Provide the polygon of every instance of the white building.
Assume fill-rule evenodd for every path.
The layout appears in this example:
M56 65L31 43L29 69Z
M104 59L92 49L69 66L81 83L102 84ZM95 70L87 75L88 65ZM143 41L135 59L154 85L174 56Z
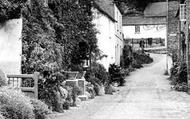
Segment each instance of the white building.
M16 19L10 20L5 23L0 25L0 69L4 72L8 74L17 74L21 73L21 64L22 46L21 34L22 32L22 19L20 18L21 19Z
M135 29L135 26L123 26L123 30L124 36L125 39L129 39L134 38L134 39L143 38L161 38L165 39L166 37L166 25L142 25L138 26L139 28L139 32L137 33Z
M96 28L98 31L97 37L98 41L98 46L101 51L102 55L106 56L102 58L99 62L104 65L107 70L110 64L114 63L118 65L120 64L120 58L122 53L123 43L122 23L122 16L120 12L114 3L110 0L103 0L95 2L94 7L92 10L94 15L94 21Z

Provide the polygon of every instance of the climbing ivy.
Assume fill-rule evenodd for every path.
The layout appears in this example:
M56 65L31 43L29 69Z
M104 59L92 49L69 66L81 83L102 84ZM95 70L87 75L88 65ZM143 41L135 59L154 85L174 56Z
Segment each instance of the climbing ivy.
M97 48L96 29L95 31L94 26L92 23L92 16L90 8L91 0L89 0L86 2L81 2L77 0L33 0L29 2L31 3L26 5L23 11L23 54L22 69L23 73L30 73L35 71L52 70L54 71L62 69L67 70L73 65L80 65L84 57L80 56L86 52L85 56L90 53L98 51ZM79 46L79 42L84 42L88 45L87 50L82 50Z
M0 3L0 23L2 23L6 22L6 21L11 19L20 18L21 14L21 10L26 2L26 0L1 0Z

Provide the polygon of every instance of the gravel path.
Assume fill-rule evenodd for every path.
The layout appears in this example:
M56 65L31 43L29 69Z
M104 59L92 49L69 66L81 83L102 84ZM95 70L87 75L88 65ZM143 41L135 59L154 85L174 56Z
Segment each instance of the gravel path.
M93 100L82 102L81 106L77 108L73 108L65 113L56 115L51 118L54 119L190 119L190 96L185 93L173 91L170 87L169 82L163 74L165 69L165 55L151 55L154 59L154 63L145 66L145 67L134 72L128 77L126 79L127 82L125 87L121 87L119 91L113 95L109 95L97 97Z

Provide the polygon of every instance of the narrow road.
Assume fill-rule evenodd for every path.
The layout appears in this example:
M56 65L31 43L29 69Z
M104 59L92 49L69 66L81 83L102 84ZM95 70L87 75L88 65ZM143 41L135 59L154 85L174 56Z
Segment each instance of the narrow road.
M72 108L72 109L62 114L57 115L54 119L190 119L190 95L186 94L187 93L173 91L170 87L169 82L163 74L165 69L165 55L151 55L154 59L154 63L147 65L143 68L132 73L126 80L127 81L126 86L120 88L120 91L113 95L109 95L97 97L93 100L83 102L80 107L76 108Z

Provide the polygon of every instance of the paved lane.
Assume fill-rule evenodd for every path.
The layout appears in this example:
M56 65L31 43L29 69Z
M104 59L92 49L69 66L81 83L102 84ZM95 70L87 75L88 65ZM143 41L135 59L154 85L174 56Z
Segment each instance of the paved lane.
M151 64L147 65L143 68L134 72L128 77L126 78L127 82L126 86L121 88L119 92L114 95L108 95L100 97L96 97L96 99L85 102L78 108L72 109L68 111L53 118L56 119L190 119L190 96L185 93L178 92L171 90L169 82L163 74L165 70L165 55L152 55L155 62Z

